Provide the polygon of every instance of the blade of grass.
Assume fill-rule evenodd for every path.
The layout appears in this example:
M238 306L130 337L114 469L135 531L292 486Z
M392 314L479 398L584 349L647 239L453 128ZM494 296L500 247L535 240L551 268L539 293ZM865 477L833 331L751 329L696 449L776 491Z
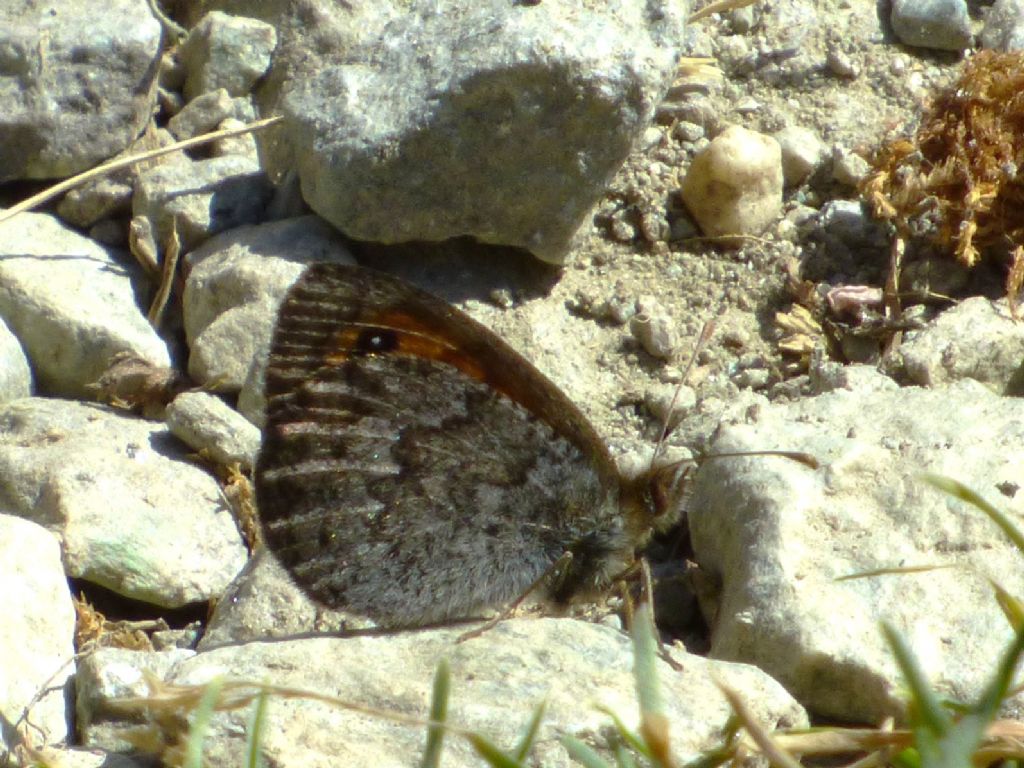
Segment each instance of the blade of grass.
M753 716L746 704L738 693L721 682L715 682L718 686L748 733L763 755L777 768L801 768L800 763L793 757L774 742L771 736Z
M525 761L532 749L533 749L546 708L546 702L542 701L534 710L524 732L514 750L514 754L517 760Z
M928 683L923 672L909 647L893 626L887 622L882 622L882 631L908 688L917 711L917 717L921 724L929 733L940 736L948 732L952 725L952 720L943 708Z
M643 740L640 735L629 729L618 715L608 708L603 706L599 706L598 710L609 716L612 720L616 731L619 735L629 747L649 760L653 760L649 747Z
M153 159L174 152L200 146L222 138L228 138L264 129L283 121L283 116L276 116L252 122L240 127L215 131L171 144L164 147L111 161L69 178L0 212L0 223L24 211L30 210L69 190L92 180L144 161Z
M253 711L247 730L247 751L246 768L262 768L263 761L260 749L266 725L266 715L269 698L266 690L261 690L257 696L254 704Z
M1009 593L993 580L989 579L990 583L996 594L996 600L1012 628L1016 632L1020 632L1024 627L1024 602Z
M206 684L203 693L195 710L186 743L183 764L183 768L203 768L202 756L204 740L224 682L222 678L216 677Z
M645 601L639 605L635 613L632 628L634 656L634 679L640 711L640 733L649 748L651 756L657 765L667 767L672 765L669 721L666 715L657 667L658 646L650 604Z
M526 768L525 764L502 751L495 744L485 737L476 733L471 733L467 737L476 752L493 768Z
M442 659L438 664L434 677L433 686L426 745L421 763L421 768L439 768L445 730L444 725L447 717L450 692L450 669L447 659Z
M560 741L572 759L578 762L587 768L611 768L611 766L593 749L576 738L569 735L564 735Z
M974 506L983 512L995 522L1016 547L1024 554L1024 533L1006 515L964 484L951 478L935 474L926 473L920 476L925 482L946 493Z

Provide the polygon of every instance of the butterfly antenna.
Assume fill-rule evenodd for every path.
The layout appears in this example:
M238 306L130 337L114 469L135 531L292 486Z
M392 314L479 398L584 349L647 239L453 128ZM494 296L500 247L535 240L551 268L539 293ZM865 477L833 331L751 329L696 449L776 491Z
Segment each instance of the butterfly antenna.
M658 460L664 451L667 439L672 430L671 424L682 388L685 386L697 358L700 353L708 343L715 330L716 323L713 318L703 324L701 331L681 376L680 381L673 395L663 421L661 432L652 455L649 469L649 473L653 472Z

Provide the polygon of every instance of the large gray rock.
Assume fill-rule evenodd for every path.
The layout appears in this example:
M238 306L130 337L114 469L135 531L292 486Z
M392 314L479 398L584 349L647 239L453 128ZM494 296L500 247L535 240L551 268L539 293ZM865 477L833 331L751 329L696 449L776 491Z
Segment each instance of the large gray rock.
M0 407L0 506L46 527L61 537L65 567L70 576L94 582L128 597L166 607L175 607L217 597L246 562L246 552L217 480L184 457L185 452L164 426L116 413L104 407L54 399L26 398Z
M346 27L282 39L270 79L272 88L280 87L279 108L287 120L282 130L264 136L272 174L297 166L304 196L314 210L353 238L388 243L472 236L483 242L522 246L547 261L563 262L572 237L653 116L655 106L670 84L681 49L687 4L684 0L658 0L643 4L625 1L514 3L503 0L423 0L412 3L336 3ZM274 151L271 141L289 148L291 153Z
M121 151L141 132L152 114L162 30L143 0L113 0L98 4L9 2L0 4L0 105L0 182L20 178L55 178L80 172Z
M241 227L213 238L188 256L189 272L183 299L185 329L190 349L189 373L198 382L222 391L237 392L245 381L254 360L264 357L268 348L278 306L288 288L308 263L316 261L355 263L338 234L316 216L305 216L255 226Z
M0 622L0 656L3 672L0 676L0 717L7 723L18 723L25 707L31 705L29 717L30 726L20 726L36 746L62 741L69 735L67 695L71 692L66 684L75 672L73 639L75 626L75 612L61 561L59 543L55 536L37 524L6 514L0 514L0 593L3 597L3 618ZM13 736L5 727L0 730L0 759L6 748L12 747ZM42 698L34 702L34 697L40 693Z
M0 224L0 315L18 338L29 357L40 389L49 394L74 397L90 397L90 385L96 382L119 353L126 353L159 367L170 365L167 347L151 327L137 304L133 283L140 270L127 256L120 260L98 244L63 226L56 218L45 214L23 213Z
M546 698L546 717L534 752L536 763L555 768L572 764L557 739L564 732L601 746L611 718L597 708L605 704L633 728L638 711L632 671L633 659L629 640L619 630L569 619L518 619L505 622L480 636L458 645L454 642L463 629L453 628L346 638L328 637L233 646L202 653L177 665L168 682L199 685L220 674L235 679L264 680L338 697L344 701L416 717L426 717L432 676L440 658L448 657L453 674L449 722L480 732L507 748L517 740L533 708ZM415 765L422 754L425 728L308 700L272 698L261 746L268 763L284 768L340 765L392 767ZM731 710L714 681L720 680L740 692L758 720L771 728L779 725L798 726L806 720L801 708L776 683L755 668L711 661L672 650L680 671L659 660L657 670L663 684L675 755L681 764L701 750L718 743ZM213 766L237 766L243 758L247 710L215 715L205 739L205 756ZM481 764L465 739L448 735L442 764L451 768Z
M818 459L818 470L785 458L760 456L706 460L696 477L688 514L695 555L708 586L703 603L712 631L712 657L754 663L784 684L808 709L824 717L871 723L903 710L903 682L878 626L882 618L894 623L916 654L927 676L942 694L964 702L976 698L1013 633L997 604L988 575L1014 594L1024 594L1022 556L986 516L923 483L921 472L934 472L960 480L1014 517L1024 512L1019 468L1024 462L1024 400L1000 397L975 381L964 381L934 391L910 387L897 390L837 391L793 404L762 407L745 422L724 427L710 452L779 449L806 451ZM946 569L837 581L841 577L883 568L949 565Z

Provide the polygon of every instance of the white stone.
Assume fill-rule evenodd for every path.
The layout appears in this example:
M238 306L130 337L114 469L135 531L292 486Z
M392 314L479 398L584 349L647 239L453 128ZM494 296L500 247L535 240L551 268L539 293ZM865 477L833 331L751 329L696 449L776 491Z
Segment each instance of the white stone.
M336 696L343 700L418 717L427 716L431 682L438 660L448 658L453 675L448 722L480 732L508 749L516 740L535 706L546 699L545 719L532 758L538 765L565 768L572 764L557 738L566 732L600 747L611 719L596 707L606 705L630 727L636 727L638 712L632 669L632 652L628 638L616 629L569 619L523 619L507 620L478 637L456 645L455 640L466 627L404 632L380 636L328 637L229 646L206 652L179 664L170 682L200 685L220 673L236 679L265 680ZM393 767L416 765L422 754L425 728L308 701L273 698L261 747L268 763L282 767L325 768L339 765ZM714 662L671 649L682 670L676 671L659 659L656 668L662 682L675 755L680 765L718 742L731 710L714 681L720 680L739 691L759 722L771 727L805 723L803 710L773 681L752 667ZM215 765L238 765L243 752L246 710L216 715L205 738L206 757ZM449 734L441 763L450 768L480 765L479 758L464 739Z
M1024 510L1019 468L1024 464L1024 400L999 396L971 380L932 390L913 387L833 392L794 403L764 407L722 427L708 453L777 449L809 452L819 463L817 470L783 457L751 456L705 461L695 479L687 510L695 557L710 589L702 592L704 610L712 630L712 657L753 663L775 677L817 716L870 723L904 710L903 681L879 628L879 620L888 619L903 635L940 694L964 701L976 700L1013 632L997 604L988 576L1014 595L1024 594L1021 554L984 514L926 485L919 475L929 471L961 481L1016 519ZM879 569L917 566L952 566L919 573L886 574L840 582L838 578Z
M148 322L137 304L132 279L139 277L139 269L126 254L120 260L93 241L63 226L56 218L45 214L23 213L0 224L0 315L18 338L29 357L40 389L51 395L90 397L89 385L97 381L118 353L128 353L161 368L170 364L167 347Z
M60 536L67 575L96 583L128 597L171 608L217 597L246 562L246 553L230 510L226 507L220 486L214 477L186 459L185 452L163 425L119 414L104 407L54 399L26 398L0 406L0 477L4 477L4 499L18 515L35 520Z
M976 295L959 302L942 313L924 329L907 333L899 350L904 370L911 381L919 385L934 386L963 379L972 379L984 384L997 394L1024 395L1024 326L1012 318L1005 300L996 302Z
M306 216L254 226L239 227L209 241L187 256L190 268L183 299L185 330L190 349L189 371L193 378L220 391L238 391L242 386L255 359L264 358L269 345L278 306L288 288L311 261L355 263L338 234L316 216Z
M827 156L827 148L815 132L802 126L788 126L773 134L780 147L784 180L787 187L796 185L803 181L822 165Z
M0 316L0 403L29 396L32 389L32 374L26 354L17 338Z
M167 406L166 421L172 433L192 448L216 462L226 465L237 463L244 469L249 469L254 465L255 457L260 445L260 430L217 396L204 392L182 392Z
M775 139L738 126L731 126L714 139L692 162L683 179L681 190L683 200L705 235L716 237L731 235L759 235L781 214L783 181L781 150Z
M0 513L0 590L3 617L0 621L0 715L5 723L0 740L0 758L5 747L12 747L6 724L19 721L25 707L31 704L29 719L31 726L21 725L36 746L65 740L69 733L67 692L67 682L75 672L73 639L75 624L75 611L61 561L60 545L55 536L33 522ZM33 704L33 698L43 690L43 697Z

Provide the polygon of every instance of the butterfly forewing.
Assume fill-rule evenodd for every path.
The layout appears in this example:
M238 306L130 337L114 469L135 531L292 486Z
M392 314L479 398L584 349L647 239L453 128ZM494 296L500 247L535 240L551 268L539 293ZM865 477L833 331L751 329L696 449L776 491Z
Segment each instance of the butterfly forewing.
M617 479L607 454L575 407L543 376L490 332L444 302L385 275L335 264L308 267L281 307L267 366L267 421L256 473L257 501L267 544L300 586L318 602L370 616L386 626L418 625L468 616L516 597L562 554L592 540L609 549L623 546Z

